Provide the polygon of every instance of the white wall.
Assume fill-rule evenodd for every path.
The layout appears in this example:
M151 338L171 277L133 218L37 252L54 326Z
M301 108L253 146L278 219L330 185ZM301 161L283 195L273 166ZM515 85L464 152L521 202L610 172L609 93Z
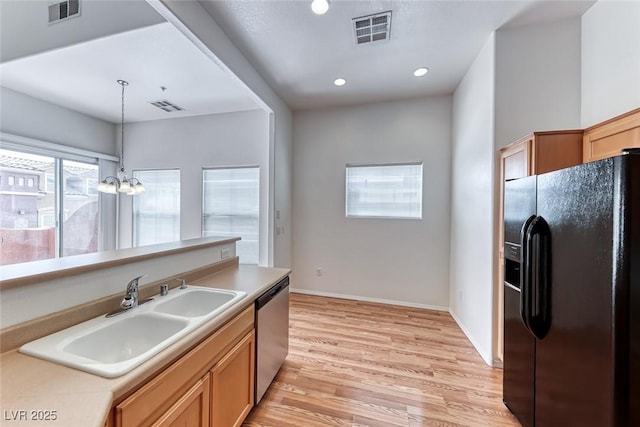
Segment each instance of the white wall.
M585 128L636 108L640 107L640 1L610 1L600 0L582 16L582 96L581 125Z
M271 214L269 231L272 250L272 258L270 263L277 267L290 267L292 254L291 231L291 205L292 147L292 118L290 109L265 81L239 50L198 2L174 0L146 0L151 4L170 22L191 40L215 62L238 78L240 82L256 95L256 101L272 113L270 135L270 155L274 165L274 170L270 177L271 197L269 210ZM275 228L281 229L280 234L274 233ZM274 214L280 212L279 218Z
M580 128L581 56L581 41L580 18L566 20L515 28L503 29L496 31L496 64L495 69L496 95L495 126L496 148L500 148L527 134L537 130L576 129Z
M453 98L452 155L450 288L449 303L450 312L487 363L492 364L493 331L493 307L494 273L493 268L494 200L494 88L495 36L492 34L455 91Z
M537 130L570 129L580 128L580 91L581 42L580 19L575 18L547 23L500 29L487 42L454 94L452 174L451 275L450 311L487 363L493 363L498 337L497 328L502 327L493 322L500 304L495 297L497 260L493 256L497 251L497 210L499 185L498 174L498 149L527 134Z
M0 86L0 130L7 133L59 144L110 155L116 155L116 129L113 124L12 90Z
M267 265L268 242L269 160L268 114L260 110L131 123L125 124L125 164L128 173L134 169L181 169L181 239L201 237L202 187L202 168L228 166L260 166L261 206L260 212L261 224L260 240L261 244L261 265ZM132 216L131 197L121 196L120 247L130 247L132 236Z
M392 301L410 305L444 308L448 305L449 226L451 97L434 97L356 106L294 112L293 229L293 288L305 292ZM423 219L417 220L369 219L345 218L345 163L377 163L423 161ZM316 276L316 268L322 268L322 276Z

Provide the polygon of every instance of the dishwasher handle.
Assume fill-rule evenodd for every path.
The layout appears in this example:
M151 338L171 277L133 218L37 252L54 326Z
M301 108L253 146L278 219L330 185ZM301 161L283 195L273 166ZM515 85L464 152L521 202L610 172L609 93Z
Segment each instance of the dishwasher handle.
M265 305L270 301L278 294L284 290L289 286L289 278L288 276L282 280L275 285L260 296L256 301L256 310L258 310Z

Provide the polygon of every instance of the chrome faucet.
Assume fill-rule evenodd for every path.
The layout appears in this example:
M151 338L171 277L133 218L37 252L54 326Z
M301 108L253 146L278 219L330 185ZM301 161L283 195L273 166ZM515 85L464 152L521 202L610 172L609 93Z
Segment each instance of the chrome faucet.
M133 279L127 284L125 296L120 304L121 307L126 310L133 308L138 307L139 296L138 293L139 279L146 277L148 275L143 275L137 277Z

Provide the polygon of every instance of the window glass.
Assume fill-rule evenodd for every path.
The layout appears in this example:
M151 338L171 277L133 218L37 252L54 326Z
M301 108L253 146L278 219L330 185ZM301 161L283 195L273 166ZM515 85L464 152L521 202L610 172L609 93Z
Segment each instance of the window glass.
M236 243L236 254L239 258L239 262L246 264L259 264L259 193L260 189L259 180L259 167L237 167L235 168L219 168L203 170L203 236L216 236L231 237L240 236L241 240Z
M170 242L180 240L180 170L171 170L152 170L134 171L133 176L141 181L147 190L143 193L133 196L133 246L141 246L158 243Z
M62 238L62 255L66 256L97 252L98 248L99 214L98 195L96 191L88 192L89 187L95 190L98 180L98 165L74 161L63 160L62 165L65 188L63 196L63 204L64 208Z
M0 235L2 242L0 246L0 265L6 265L52 258L56 256L55 186L51 189L51 193L42 192L43 182L47 173L53 174L55 170L55 158L29 154L8 150L0 149L0 174L3 178L0 187ZM25 178L34 182L34 187L21 187L20 182L24 185Z
M422 163L408 163L406 164L355 165L346 165L346 217L399 218L422 218Z
M48 193L56 192L55 191L55 175L52 173L47 173L46 175L45 173L45 178L44 191Z

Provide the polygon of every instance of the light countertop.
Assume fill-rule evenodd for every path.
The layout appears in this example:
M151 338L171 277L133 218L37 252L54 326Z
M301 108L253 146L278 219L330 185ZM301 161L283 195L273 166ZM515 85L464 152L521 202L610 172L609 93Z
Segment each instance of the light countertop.
M246 266L241 265L228 268L190 283L194 285L244 291L247 295L223 314L211 320L149 360L123 376L111 379L104 378L23 354L13 350L0 355L0 426L28 426L103 427L113 403L141 385L202 340L253 303L256 298L291 272L287 269ZM33 418L50 415L47 421Z

